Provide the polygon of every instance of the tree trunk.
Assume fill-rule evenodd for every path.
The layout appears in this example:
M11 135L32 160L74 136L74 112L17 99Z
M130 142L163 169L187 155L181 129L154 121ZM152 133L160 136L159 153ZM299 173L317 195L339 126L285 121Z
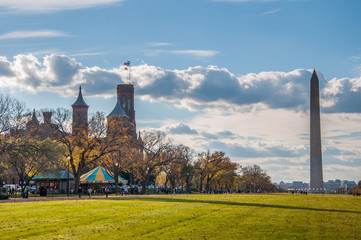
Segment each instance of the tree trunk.
M200 193L202 193L203 187L203 178L201 175L200 179L200 183L199 190L200 188Z
M206 189L205 189L208 193L210 190L210 178L211 177L207 176L206 185Z
M144 194L145 191L146 182L145 178L142 182L142 190Z
M80 176L79 172L74 172L74 184L73 193L76 193L79 188L80 182Z
M188 193L190 193L189 184L189 176L187 176L186 179L186 188Z

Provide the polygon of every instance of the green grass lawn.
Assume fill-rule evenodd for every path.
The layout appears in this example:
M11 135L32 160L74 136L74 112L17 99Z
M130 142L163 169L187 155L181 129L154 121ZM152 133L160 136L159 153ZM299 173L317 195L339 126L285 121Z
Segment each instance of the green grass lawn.
M131 197L112 199L93 199L40 202L8 203L0 204L0 239L146 239L361 239L361 197L338 195L319 195L259 194L227 195L183 195L161 196Z

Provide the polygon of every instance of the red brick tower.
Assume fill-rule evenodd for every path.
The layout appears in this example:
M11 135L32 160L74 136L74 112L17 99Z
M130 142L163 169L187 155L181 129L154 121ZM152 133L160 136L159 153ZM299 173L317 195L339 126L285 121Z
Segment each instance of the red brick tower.
M72 106L73 112L72 133L73 136L83 131L87 131L88 127L88 107L89 107L85 102L82 96L81 87L80 85L79 90L78 98Z
M117 86L117 93L119 97L120 103L124 111L129 117L131 122L135 125L135 119L134 100L134 85L132 84L120 84L118 85Z

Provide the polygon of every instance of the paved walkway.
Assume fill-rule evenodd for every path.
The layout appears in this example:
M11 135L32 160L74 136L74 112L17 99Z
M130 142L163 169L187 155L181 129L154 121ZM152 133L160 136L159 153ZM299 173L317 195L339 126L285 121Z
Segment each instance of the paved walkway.
M39 197L19 198L10 198L6 200L0 200L0 204L3 203L31 202L42 201L52 201L71 200L82 200L101 199L106 199L106 195L92 195L90 199L85 193L80 199L78 195L72 195L68 197L67 196L61 197L57 197L49 195L46 197ZM113 194L109 194L108 198L111 199L117 198L134 197L151 196L149 195L126 195L122 196L121 194L117 195Z

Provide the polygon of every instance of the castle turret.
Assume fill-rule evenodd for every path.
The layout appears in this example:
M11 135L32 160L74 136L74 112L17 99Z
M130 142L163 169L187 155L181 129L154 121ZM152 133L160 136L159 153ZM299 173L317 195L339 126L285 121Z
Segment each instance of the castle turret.
M126 113L122 107L120 103L120 98L118 93L116 105L115 106L111 113L107 116L108 118L111 117L124 117L129 118L129 117Z
M134 100L134 85L132 84L120 84L118 85L117 86L117 92L120 102L121 106L126 114L129 116L131 122L135 125L135 119Z
M82 95L81 86L79 88L79 92L78 97L74 104L72 105L73 113L72 132L73 136L83 131L87 132L88 128L88 109L89 107L85 102Z
M118 136L124 134L129 134L134 135L130 132L133 132L133 126L134 126L131 120L122 107L120 102L120 98L118 94L116 104L114 108L111 112L107 117L108 126L107 135L108 136Z
M48 125L52 124L51 123L52 112L43 112L44 124Z
M27 128L36 127L39 125L39 122L36 116L35 110L34 108L31 119L26 125L27 125Z

